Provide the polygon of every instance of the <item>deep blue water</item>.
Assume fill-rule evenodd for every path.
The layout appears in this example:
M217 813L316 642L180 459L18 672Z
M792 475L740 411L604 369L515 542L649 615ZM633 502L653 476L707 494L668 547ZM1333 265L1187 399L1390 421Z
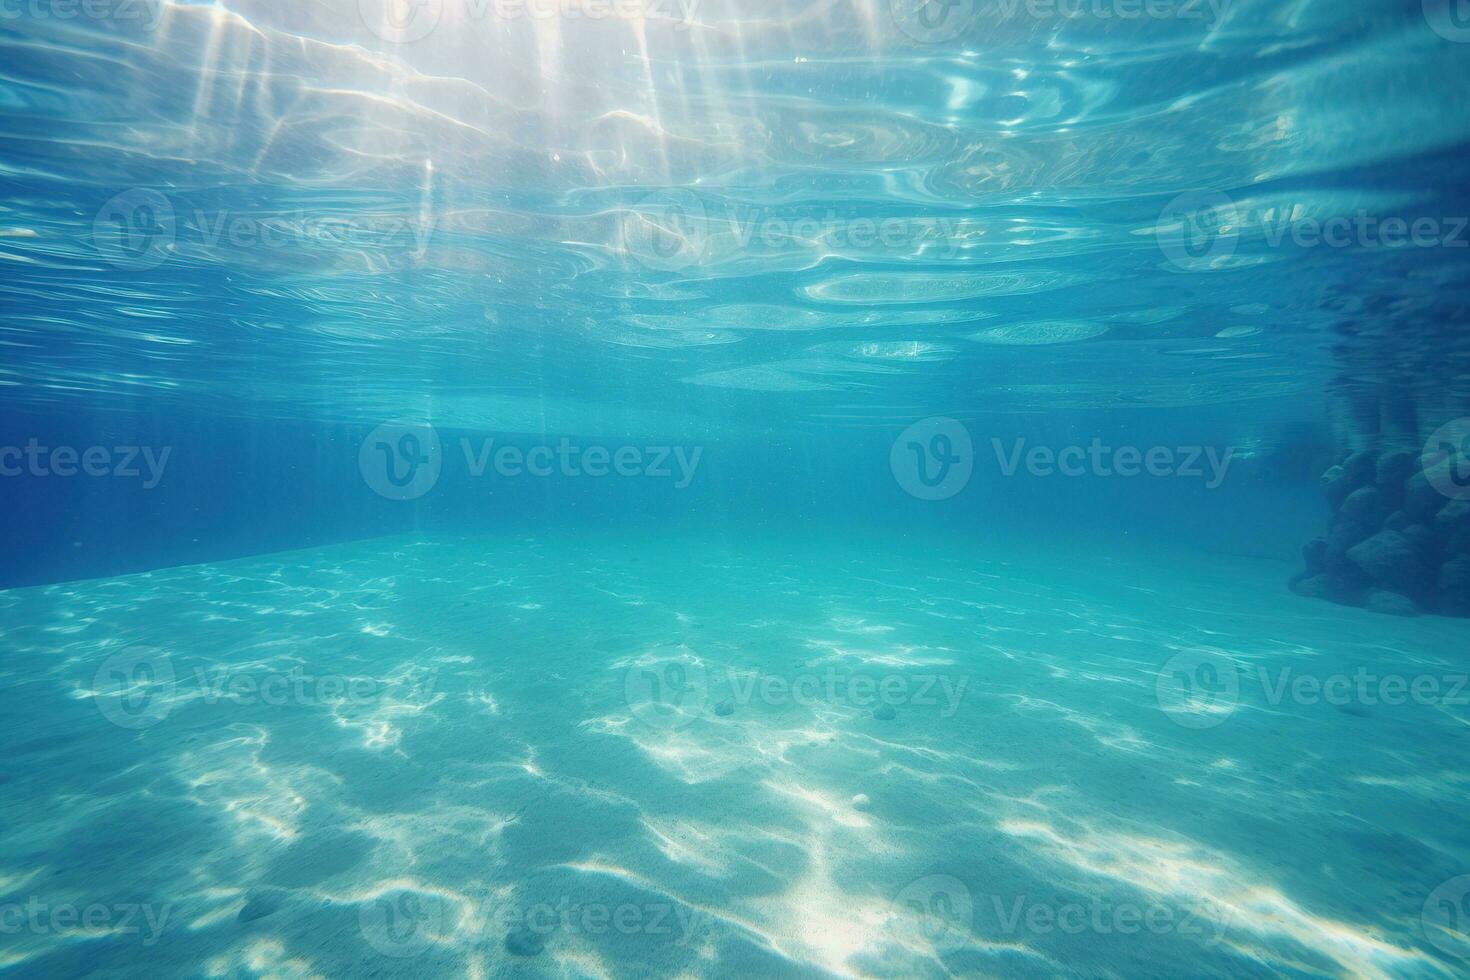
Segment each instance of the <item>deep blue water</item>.
M1334 3L1162 0L526 0L23 1L0 5L0 713L7 740L0 799L0 973L18 976L1272 976L1451 977L1470 971L1470 691L1470 461L1470 19L1459 0Z

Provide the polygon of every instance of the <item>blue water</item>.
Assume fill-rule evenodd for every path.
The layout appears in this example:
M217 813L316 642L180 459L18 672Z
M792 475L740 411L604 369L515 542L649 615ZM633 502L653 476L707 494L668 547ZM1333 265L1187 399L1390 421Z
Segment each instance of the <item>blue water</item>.
M1319 4L1232 0L566 0L28 1L0 7L0 668L0 975L23 977L1450 977L1470 974L1470 344L1469 19L1455 0Z

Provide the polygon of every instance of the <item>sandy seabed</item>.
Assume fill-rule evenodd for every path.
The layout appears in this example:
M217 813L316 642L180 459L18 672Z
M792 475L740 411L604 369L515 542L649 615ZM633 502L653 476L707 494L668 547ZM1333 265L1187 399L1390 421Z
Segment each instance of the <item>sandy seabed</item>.
M1470 707L1470 631L1462 621L1394 619L1289 595L1283 565L1234 559L1148 555L1088 559L865 544L760 546L608 537L598 542L503 538L397 538L0 593L0 711L7 739L0 807L0 964L12 976L428 977L815 976L1455 976L1470 968Z

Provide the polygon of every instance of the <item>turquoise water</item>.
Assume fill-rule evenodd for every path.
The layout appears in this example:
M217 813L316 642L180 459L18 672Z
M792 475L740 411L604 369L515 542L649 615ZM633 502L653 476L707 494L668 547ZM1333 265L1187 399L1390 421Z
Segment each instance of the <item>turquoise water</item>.
M1166 551L1122 555L1064 570L1066 556L996 547L983 556L928 540L923 551L806 541L735 546L719 538L658 542L612 535L600 540L398 537L316 550L11 592L2 601L13 632L6 686L38 696L9 699L31 774L4 784L11 892L114 905L151 900L165 920L157 934L36 933L10 945L18 970L231 976L460 975L1221 975L1451 976L1454 967L1422 932L1417 884L1453 878L1470 843L1463 819L1464 714L1435 705L1365 708L1271 702L1270 685L1282 669L1329 676L1362 667L1404 675L1463 667L1463 628L1445 619L1407 634L1395 620L1363 612L1329 615L1282 590L1272 563L1241 559L1203 566ZM1234 715L1216 727L1180 724L1155 701L1157 660L1206 638L1247 665ZM146 651L168 635L172 673L125 692L90 679L99 650ZM637 694L641 672L684 672L688 694L663 704ZM502 943L522 916L545 930L545 950L522 963ZM878 720L858 677L903 682L895 719ZM349 696L327 696L328 677L363 685Z
M1470 21L1457 3L644 0L623 2L26 0L0 9L0 502L7 519L0 571L0 973L21 977L1454 977L1470 972L1470 468L1468 136Z

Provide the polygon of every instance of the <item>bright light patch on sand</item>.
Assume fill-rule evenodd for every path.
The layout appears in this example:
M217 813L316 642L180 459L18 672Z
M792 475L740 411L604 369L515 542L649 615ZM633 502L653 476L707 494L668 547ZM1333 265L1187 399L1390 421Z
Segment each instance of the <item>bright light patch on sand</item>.
M327 980L326 975L318 972L310 961L302 957L288 955L284 941L272 939L255 940L228 954L210 958L205 965L205 976L237 978L248 970L252 975L287 980Z
M1373 938L1359 928L1315 916L1267 884L1249 881L1222 856L1192 845L1120 833L1090 830L1068 835L1040 821L1002 820L997 827L1003 833L1035 843L1044 855L1091 874L1114 880L1155 895L1169 897L1205 914L1223 931L1287 938L1328 958L1353 974L1387 980L1414 969L1433 970L1438 966L1418 951L1402 949ZM1251 946L1257 956L1270 957L1268 948Z

